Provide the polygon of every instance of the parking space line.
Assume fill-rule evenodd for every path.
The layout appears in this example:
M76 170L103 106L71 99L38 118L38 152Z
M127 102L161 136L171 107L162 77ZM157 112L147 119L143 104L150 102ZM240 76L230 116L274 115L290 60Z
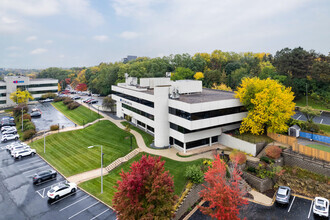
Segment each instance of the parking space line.
M296 120L300 120L299 119L302 115L299 116L299 118L298 116Z
M290 212L292 205L296 197L294 196L293 200L292 201L288 210L288 212Z
M86 196L79 200L61 209L60 212L66 209L79 202L89 197L89 195Z
M91 220L93 220L106 212L110 210L108 209L104 211L90 219Z
M23 167L27 165L27 164L36 163L42 162L42 160L38 161L39 158L35 158L38 160L35 160L31 161L33 162L29 161L26 163L22 163L24 164L17 165L17 167ZM33 157L33 159L34 159L34 158Z
M27 160L17 161L16 159L16 164L21 164L16 166L19 166L25 165L31 163L31 161L31 159L34 163L36 159L36 162L38 160L42 161L40 158L36 157L35 158L31 158L30 160L26 161ZM26 163L21 163L24 162Z
M25 166L24 168L20 168L20 170L24 170L32 168L36 166L37 166L44 164L48 164L43 161L41 161L37 163L29 166Z
M76 216L86 210L95 205L99 203L99 201L97 201L97 202L84 209L80 211L68 218L69 219L70 219Z
M323 121L323 117L320 122L321 125Z
M29 173L44 167L49 167L48 163L47 165L46 165L32 169L28 171L23 172L23 174Z
M311 204L308 216L308 220L310 217L311 211L313 206L313 202L315 201L312 201Z
M76 193L71 193L62 198L59 199L51 203L51 205L55 204L64 199L77 193L79 191L74 192Z
M66 182L66 180L62 181L60 181L49 186L43 188L36 191L38 194L42 196L41 197L44 198L44 195L45 189L49 188L53 188L52 187L59 184L63 182ZM42 195L39 193L42 192L44 193Z

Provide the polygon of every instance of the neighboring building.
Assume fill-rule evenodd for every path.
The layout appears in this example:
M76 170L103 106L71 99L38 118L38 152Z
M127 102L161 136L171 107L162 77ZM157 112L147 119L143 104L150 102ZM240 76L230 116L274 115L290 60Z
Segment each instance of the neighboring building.
M132 117L132 123L154 134L154 143L155 147L174 146L179 150L185 152L189 150L204 146L210 146L214 143L218 143L218 138L222 132L239 128L241 121L248 113L238 99L234 98L234 93L225 91L215 90L202 88L202 81L192 80L187 80L171 81L170 78L140 78L140 84L137 84L137 78L130 77L126 77L126 82L117 84L117 86L111 86L113 91L112 98L116 100L117 112L117 116L123 118L127 115Z
M15 104L10 98L10 94L14 92L19 88L22 90L26 90L27 89L33 97L37 100L44 94L49 92L53 93L57 93L58 91L58 80L56 79L42 79L44 78L36 79L30 79L29 77L21 76L6 76L3 81L0 81L0 107L11 106Z
M122 59L123 63L126 63L132 60L136 60L137 58L137 56L128 55L127 58L124 58Z

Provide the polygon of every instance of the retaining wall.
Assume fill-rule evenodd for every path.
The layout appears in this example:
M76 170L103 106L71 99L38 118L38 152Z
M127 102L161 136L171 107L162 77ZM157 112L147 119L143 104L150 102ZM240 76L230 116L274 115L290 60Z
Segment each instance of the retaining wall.
M272 180L270 178L266 178L262 179L251 174L247 172L243 172L243 177L247 183L258 191L262 193L268 190L273 188L274 184Z
M230 135L222 133L219 137L219 140L218 138L219 143L228 147L242 151L253 155L254 156L258 155L257 154L257 148L256 144L253 144L242 140L234 137Z

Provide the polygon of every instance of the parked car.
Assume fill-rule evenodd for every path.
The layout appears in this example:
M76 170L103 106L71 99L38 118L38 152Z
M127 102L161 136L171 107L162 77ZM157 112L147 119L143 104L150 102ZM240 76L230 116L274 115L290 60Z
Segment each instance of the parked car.
M34 156L36 154L36 150L34 149L30 149L30 148L28 149L22 149L21 151L17 151L14 155L14 158L17 159L21 159L22 157L29 156Z
M24 143L18 142L14 142L12 143L7 145L6 148L9 152L10 151L12 147L23 145L27 145Z
M280 186L278 189L276 196L276 202L284 204L288 204L290 199L291 191L291 189L289 187L285 186Z
M3 126L1 129L1 131L2 133L6 131L11 131L12 130L17 131L16 127L14 126Z
M3 130L2 135L14 134L17 134L17 130L15 129L9 129L4 131Z
M87 103L90 104L94 104L98 103L98 101L93 99L94 100L91 100Z
M47 99L39 101L42 103L45 103L54 101L54 99L47 98Z
M34 184L38 183L38 184L42 182L47 180L51 180L52 178L52 180L56 179L57 173L56 171L49 169L51 170L42 171L38 173L36 173L33 177L33 182Z
M92 94L92 96L99 97L101 95L99 94Z
M88 98L82 101L84 102L85 103L86 103L92 99L93 98Z
M9 140L18 140L19 136L18 134L6 134L8 135L3 135L1 139L1 142L7 142Z
M36 112L33 112L29 115L32 117L40 117L41 115L42 114L38 111L34 111Z
M21 143L16 143L12 145L8 148L7 148L10 153L12 151L16 148L22 146L27 146L27 144L20 142Z
M26 145L23 145L15 147L10 151L11 156L14 157L16 153L23 150L30 149L30 146Z
M321 197L315 197L314 202L313 209L313 213L320 216L329 217L329 200Z
M75 96L71 98L74 100L81 99L81 97L79 96Z
M15 126L16 124L14 120L15 119L4 119L6 120L1 120L1 127L6 126Z
M63 183L59 185L53 186L47 193L48 198L50 199L54 199L56 200L63 196L64 196L70 193L75 193L77 189L77 185L74 183Z

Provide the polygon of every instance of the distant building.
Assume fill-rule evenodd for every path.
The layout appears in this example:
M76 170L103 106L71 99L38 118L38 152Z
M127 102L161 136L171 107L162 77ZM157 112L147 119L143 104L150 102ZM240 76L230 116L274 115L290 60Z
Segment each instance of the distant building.
M57 93L58 91L58 80L56 79L43 78L31 79L29 77L21 76L6 76L3 81L0 81L0 108L2 107L11 106L15 104L10 98L10 94L14 92L19 88L23 91L28 90L33 97L37 100L44 94L49 93Z
M202 88L202 81L194 80L185 80L171 81L170 78L140 78L140 85L136 77L129 77L126 73L126 82L117 84L112 86L112 91L116 92L111 96L116 102L117 116L123 118L130 115L132 123L154 134L154 143L155 147L173 146L179 150L184 152L201 147L210 146L216 143L223 132L239 128L242 120L247 115L247 111L237 98L235 98L233 92L208 89Z
M137 56L128 55L127 58L124 58L122 59L123 63L126 63L132 60L136 60L137 58Z

